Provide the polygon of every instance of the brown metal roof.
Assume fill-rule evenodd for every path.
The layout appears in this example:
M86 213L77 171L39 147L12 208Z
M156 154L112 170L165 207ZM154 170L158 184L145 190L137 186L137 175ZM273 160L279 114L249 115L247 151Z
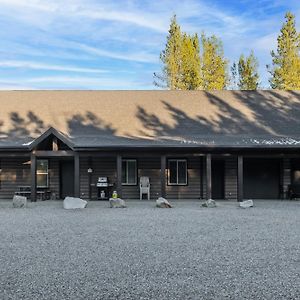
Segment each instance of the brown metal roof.
M300 141L300 92L292 91L287 92L272 90L268 91L217 91L213 92L197 91L0 91L0 147L27 144L51 127L55 128L71 138L78 147L90 146L131 145L172 145L176 144L184 146L199 145L258 145L262 143L271 146L277 144L297 146Z

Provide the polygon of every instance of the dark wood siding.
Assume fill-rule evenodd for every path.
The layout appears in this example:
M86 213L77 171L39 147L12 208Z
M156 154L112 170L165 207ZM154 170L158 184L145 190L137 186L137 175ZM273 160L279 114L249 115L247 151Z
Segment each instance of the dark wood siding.
M0 199L12 199L13 195L18 188L18 186L26 185L30 185L30 164L22 164L30 159L23 158L6 158L1 160L1 165L2 169L1 176L1 182Z
M129 186L123 185L123 198L126 199L139 199L139 179L141 176L145 176L149 177L150 181L150 198L152 199L156 199L160 194L160 158L138 158L137 160L138 176L137 185L131 186Z
M85 199L89 199L89 175L87 171L90 166L93 170L91 177L91 183L94 185L91 187L92 195L92 199L97 199L97 193L96 184L99 177L108 177L110 182L116 184L116 158L110 157L106 158L98 157L90 158L84 157L80 157L80 192L81 196Z
M199 157L188 157L187 159L188 185L185 186L167 185L166 190L166 194L167 198L172 199L199 199L200 197L200 183L201 185L200 176L200 164L201 158ZM167 166L168 168L168 163Z

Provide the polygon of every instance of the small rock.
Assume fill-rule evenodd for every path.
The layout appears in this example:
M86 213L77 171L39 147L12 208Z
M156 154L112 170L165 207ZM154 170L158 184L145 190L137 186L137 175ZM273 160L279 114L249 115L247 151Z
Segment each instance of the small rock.
M87 205L87 201L84 200L79 198L71 197L65 197L64 202L63 200L63 205L64 209L81 209L86 207Z
M213 208L217 207L216 203L213 199L210 199L206 200L203 204L202 202L202 207Z
M126 204L124 200L120 198L110 198L109 201L110 204L110 208L126 208Z
M27 198L25 196L15 195L14 194L13 201L13 207L16 208L25 208L27 204Z
M156 207L163 208L172 208L171 204L164 198L163 197L159 197L156 201Z
M244 208L248 208L253 207L253 200L247 200L243 201L239 203L239 207Z

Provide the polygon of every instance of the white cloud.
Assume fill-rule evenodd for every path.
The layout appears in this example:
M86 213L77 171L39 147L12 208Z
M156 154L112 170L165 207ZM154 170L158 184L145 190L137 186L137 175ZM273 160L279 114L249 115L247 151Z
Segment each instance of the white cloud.
M0 67L11 68L18 68L27 69L42 70L70 72L92 73L104 73L108 71L104 70L101 70L89 68L85 68L69 66L57 65L39 63L28 61L12 61L7 60L3 61L0 61Z
M139 62L150 63L154 63L158 62L158 59L156 55L153 55L144 51L137 52L133 53L118 53L113 51L109 51L86 45L82 44L77 44L78 48L86 52L99 56L112 58L120 60L134 61Z

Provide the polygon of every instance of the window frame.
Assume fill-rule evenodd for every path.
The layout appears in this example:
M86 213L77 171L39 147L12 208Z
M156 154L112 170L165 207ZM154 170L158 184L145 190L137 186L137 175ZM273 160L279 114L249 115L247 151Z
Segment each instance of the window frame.
M137 163L137 159L125 158L123 159L122 160L122 168L123 166L123 162L127 163L126 164L125 172L126 178L126 182L123 182L123 173L122 176L122 186L135 186L137 185L138 169ZM129 183L128 180L128 162L134 162L135 164L135 178L134 183Z
M39 175L47 175L46 178L47 178L47 182L46 186L41 186L37 184L37 188L49 188L49 160L47 159L37 159L36 178ZM38 168L38 162L41 161L47 162L47 171L39 171Z
M167 172L168 176L167 185L170 186L188 186L188 164L187 159L175 158L171 158L173 159L168 159L168 170ZM178 164L180 162L184 162L185 164L185 183L178 183L178 169L179 171ZM174 162L175 160L176 164L176 183L171 183L170 180L171 176L170 171L170 162Z

